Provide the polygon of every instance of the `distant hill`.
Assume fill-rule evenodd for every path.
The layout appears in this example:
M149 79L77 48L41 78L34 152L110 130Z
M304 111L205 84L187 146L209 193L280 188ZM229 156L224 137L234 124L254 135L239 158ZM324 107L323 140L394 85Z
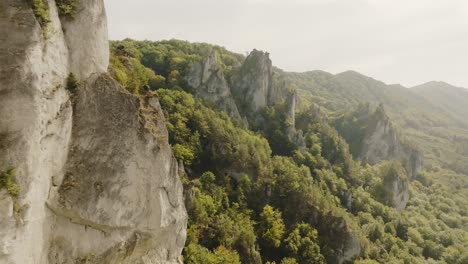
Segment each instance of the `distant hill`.
M295 86L303 96L300 98L307 98L311 100L303 100L303 103L310 101L331 111L338 111L343 110L343 107L351 107L364 102L375 104L383 103L388 108L390 116L395 119L404 127L423 128L438 126L457 126L467 127L468 123L455 115L451 109L447 109L437 104L432 103L429 99L412 90L398 84L388 85L382 82L353 71L348 71L334 75L323 71L312 71L303 73L284 73L289 81Z
M468 139L468 91L445 83L433 82L412 88L407 88L397 84L389 85L354 71L348 71L334 75L323 71L310 71L312 72L298 73L282 72L290 83L298 89L299 108L305 108L312 104L318 105L330 113L330 116L338 116L345 112L349 112L362 103L369 103L375 106L383 102L389 116L400 128L403 134L418 145L423 151L430 164L439 164L444 167L468 174L468 162L466 143Z
M452 115L454 119L459 119L465 122L468 118L468 89L453 86L444 82L437 82L433 81L417 86L411 88L412 91L416 93L420 96L434 105L444 110Z

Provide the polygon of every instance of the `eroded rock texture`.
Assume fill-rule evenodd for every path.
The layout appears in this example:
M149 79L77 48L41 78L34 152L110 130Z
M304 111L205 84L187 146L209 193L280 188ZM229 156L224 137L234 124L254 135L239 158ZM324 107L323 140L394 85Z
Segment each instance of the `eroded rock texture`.
M415 177L422 167L423 163L423 158L421 153L402 138L393 125L389 118L385 113L381 105L373 114L368 117L369 123L363 143L361 152L359 155L359 159L369 164L374 165L385 160L398 160L403 164L409 178Z
M195 95L199 98L214 104L220 109L226 112L231 117L235 119L241 119L237 106L232 96L231 91L226 80L222 69L219 63L217 54L214 52L204 58L203 61L195 62L192 66L186 79L189 85L194 88Z
M129 94L106 74L109 57L105 9L102 0L81 1L75 18L59 18L55 2L49 0L48 5L51 22L41 28L33 12L30 1L18 0L7 0L0 2L0 56L2 63L0 70L0 170L16 167L15 179L20 189L19 197L13 197L4 190L0 191L0 263L10 264L41 263L178 263L185 240L186 214L182 199L182 187L177 174L177 165L170 150L163 116L156 98L138 99ZM72 71L82 84L72 97L65 87L67 77Z

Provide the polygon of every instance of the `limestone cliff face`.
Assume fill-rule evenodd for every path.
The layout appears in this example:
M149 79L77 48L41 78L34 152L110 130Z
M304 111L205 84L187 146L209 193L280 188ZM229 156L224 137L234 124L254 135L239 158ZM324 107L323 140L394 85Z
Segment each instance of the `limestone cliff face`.
M286 82L274 69L268 53L254 49L245 60L237 73L233 75L230 81L232 94L241 115L246 118L249 122L254 122L258 126L262 126L263 121L260 117L259 112L266 107L273 107L279 104L284 104L288 119L290 125L287 132L290 139L298 145L300 149L305 149L305 141L301 131L297 131L295 127L295 115L297 95L295 90L289 88Z
M378 165L379 170L382 177L382 185L379 189L379 196L382 197L377 197L381 202L398 210L404 210L409 200L409 182L406 170L399 161L386 161Z
M241 113L247 116L255 114L264 107L273 106L279 103L288 103L288 109L295 109L295 92L288 89L287 84L274 70L268 53L254 49L245 60L238 72L234 74L231 81L232 85L231 89L239 109Z
M369 117L370 122L364 139L361 153L359 159L369 164L374 165L386 160L392 160L397 162L399 169L392 169L391 172L387 172L383 184L383 189L384 193L383 202L399 210L405 209L409 199L409 179L416 176L418 172L422 167L422 156L419 151L413 148L401 139L401 137L397 132L383 110L380 106L373 115Z
M235 98L239 105L240 111L244 114L249 115L257 112L264 107L269 106L271 95L273 88L273 73L272 62L269 57L269 54L258 50L253 50L245 60L238 73L232 78L232 91Z
M9 196L4 190L0 190L0 263L12 264L41 263L177 263L185 240L186 213L182 201L182 188L177 175L177 165L169 148L164 121L156 98L137 99L130 95L106 74L109 56L105 10L102 0L81 1L79 10L74 19L60 18L54 0L48 0L50 20L46 27L41 28L34 15L29 1L17 0L4 0L0 5L0 56L2 63L0 70L0 170L16 166L16 181L20 188L18 197ZM81 84L72 101L65 85L70 71L80 78Z
M382 202L394 207L398 210L404 209L409 199L409 180L417 175L422 168L423 158L421 153L402 138L385 112L382 104L374 110L368 105L361 105L358 109L345 115L341 118L335 121L335 126L340 133L350 145L350 150L355 157L365 163L372 165L376 165L386 161L393 161L401 167L395 177L387 177L384 183L383 190L385 193Z
M374 165L385 160L396 160L401 161L405 168L409 178L415 177L418 172L422 167L423 160L422 155L418 150L412 147L402 139L386 114L383 109L379 107L373 115L369 117L369 123L363 143L361 152L359 155L359 159L369 164Z
M232 117L238 119L245 117L252 118L262 109L266 107L270 107L280 103L286 103L289 118L294 127L296 99L296 92L287 88L287 84L273 69L272 62L269 57L269 54L262 51L253 50L242 64L237 72L227 81L225 77L216 52L211 53L200 61L194 63L191 67L186 77L187 82L194 90L194 95L206 101L213 103L220 109L226 112Z
M230 116L235 119L241 119L237 106L232 96L230 88L224 76L222 69L219 64L217 54L213 52L208 56L203 59L203 61L195 62L192 66L186 79L189 85L194 88L195 96L211 103L213 103L220 109L226 112Z
M292 141L296 143L300 148L305 148L305 141L301 131L296 131L295 126L295 115L297 95L295 90L289 89L285 80L277 73L274 70L268 53L261 51L253 50L245 60L237 73L233 75L229 82L225 78L216 53L212 52L202 60L193 64L188 74L185 78L187 82L194 90L195 96L209 102L214 104L217 108L225 112L234 119L242 120L246 123L253 122L261 122L259 115L259 111L266 107L271 107L281 103L285 104L286 109L290 126L287 132Z
M386 203L394 208L399 211L404 210L409 200L409 184L407 180L395 179L394 181L388 182L385 183L386 197L385 196Z

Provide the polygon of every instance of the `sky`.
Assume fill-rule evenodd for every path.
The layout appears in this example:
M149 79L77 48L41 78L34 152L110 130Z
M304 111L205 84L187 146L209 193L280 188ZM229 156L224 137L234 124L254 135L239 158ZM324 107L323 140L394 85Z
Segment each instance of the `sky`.
M353 70L390 84L398 83L408 87L435 80L444 81L457 86L468 87L468 1L464 0L105 0L109 24L109 37L113 40L128 38L143 40L181 39L193 42L205 42L223 46L232 51L245 54L255 48L269 52L274 65L284 70L300 72L315 70L322 70L333 73Z

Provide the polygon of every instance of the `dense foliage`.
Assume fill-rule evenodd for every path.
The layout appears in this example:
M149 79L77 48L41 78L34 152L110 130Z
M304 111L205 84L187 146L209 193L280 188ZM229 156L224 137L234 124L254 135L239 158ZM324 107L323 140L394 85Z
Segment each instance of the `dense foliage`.
M42 29L44 34L48 33L47 32L47 27L51 20L49 12L49 5L47 0L30 0L31 6L32 9L37 21ZM79 5L79 0L57 0L55 1L57 8L58 12L61 17L74 18L74 17L78 11Z
M202 60L203 57L212 52L217 52L220 59L221 66L226 76L230 76L235 69L244 59L243 55L236 54L228 51L222 47L201 43L190 43L186 41L173 40L156 42L146 41L134 41L127 39L127 40L111 42L111 50L116 51L120 51L119 55L127 57L139 61L143 65L153 71L162 82L158 83L156 88L182 89L188 91L190 88L184 78L187 74L193 62Z
M20 191L19 187L15 181L15 168L11 168L5 171L0 171L0 190L5 189L8 193L10 195L14 197L18 196Z
M221 173L240 174L247 174L253 177L262 177L270 173L270 159L271 151L267 141L263 138L249 131L236 127L227 115L204 106L200 101L194 99L191 95L181 91L174 91L161 89L157 91L165 115L170 136L170 140L176 157L183 163L188 165L200 172L209 170Z
M74 18L74 17L78 11L79 5L79 0L56 0L56 4L59 12L59 15L63 17Z
M51 22L49 12L47 1L43 0L32 0L32 9L35 16L39 24L43 29L46 28L47 24Z
M320 102L312 98L308 104L303 103L296 116L296 128L302 130L306 144L305 148L300 150L285 135L287 124L284 110L280 106L264 110L261 115L264 122L254 132L232 120L224 113L193 97L184 78L192 62L215 50L221 55L223 67L227 76L238 69L243 58L220 47L173 40L157 42L124 40L112 43L111 71L119 82L136 96L153 90L158 95L165 117L174 154L185 169L180 175L184 183L189 221L187 242L183 254L185 263L336 263L343 248L357 246L361 253L354 263L443 263L468 264L468 204L463 195L467 185L466 177L437 163L433 163L410 184L411 197L406 210L398 211L387 205L386 183L406 176L399 162L387 161L375 166L362 165L353 159L352 153L360 146L352 140L363 140L367 123L354 122L343 138L330 124L335 114L328 110L352 105L352 102L341 103L338 99L322 98ZM324 111L324 105L331 108ZM337 97L345 95L337 93Z

